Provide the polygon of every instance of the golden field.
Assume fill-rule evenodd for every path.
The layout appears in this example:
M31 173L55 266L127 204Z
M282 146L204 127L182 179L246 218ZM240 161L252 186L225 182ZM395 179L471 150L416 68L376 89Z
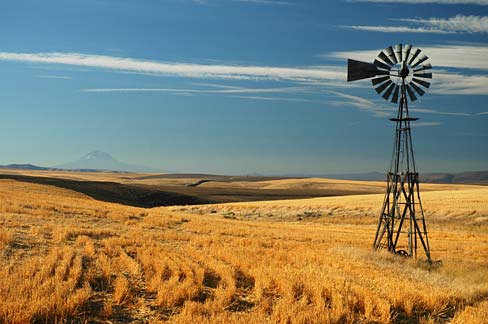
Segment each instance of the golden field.
M488 188L479 186L442 186L428 185L429 192L422 193L433 258L442 260L442 267L430 268L421 260L409 260L371 251L377 216L383 196L379 194L280 201L143 209L102 202L69 190L11 180L0 180L0 323L371 323L485 323L488 319ZM275 182L271 186L282 186L290 184Z

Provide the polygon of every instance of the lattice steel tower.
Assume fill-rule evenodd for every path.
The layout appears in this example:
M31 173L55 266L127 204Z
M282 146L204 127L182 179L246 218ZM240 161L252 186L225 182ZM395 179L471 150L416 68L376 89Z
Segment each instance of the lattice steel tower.
M432 79L431 64L426 62L429 58L424 55L420 49L415 49L410 45L399 45L391 46L380 52L373 64L349 59L348 64L348 82L362 79L373 78L372 83L377 93L385 99L399 105L396 118L390 118L396 125L392 159L387 176L387 187L373 246L375 250L386 249L392 253L408 257L418 257L418 249L423 249L428 262L431 262L430 250L424 214L420 197L419 182L419 175L416 168L412 143L410 123L419 119L410 117L408 105L407 94L412 102L417 100L416 94L421 96L425 94L424 88L429 88L430 84L426 79Z

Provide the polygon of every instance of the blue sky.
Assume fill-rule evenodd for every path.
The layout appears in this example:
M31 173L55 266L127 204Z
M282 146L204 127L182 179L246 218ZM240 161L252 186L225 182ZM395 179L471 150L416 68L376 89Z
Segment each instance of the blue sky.
M394 127L388 119L396 107L376 94L368 80L347 84L346 79L346 59L351 58L372 62L381 49L399 43L409 43L425 51L434 67L433 84L425 96L410 105L411 115L421 118L412 132L419 172L488 170L488 0L373 0L369 1L175 0L98 0L28 1L2 1L0 13L0 163L32 163L49 166L73 160L92 150L106 151L125 162L181 172L292 174L322 174L387 170L391 153Z

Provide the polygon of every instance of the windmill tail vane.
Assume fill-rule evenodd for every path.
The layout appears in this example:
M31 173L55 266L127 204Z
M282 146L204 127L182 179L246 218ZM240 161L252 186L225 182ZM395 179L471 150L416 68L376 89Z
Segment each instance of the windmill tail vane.
M419 50L410 45L397 44L382 50L374 61L370 63L349 59L347 79L348 82L366 79L371 79L372 85L376 92L386 100L398 105L397 117L389 119L396 124L392 158L387 175L387 185L373 245L373 250L380 250L385 249L391 253L406 257L418 257L419 250L423 250L428 262L431 262L430 248L423 207L421 202L419 184L419 175L416 169L410 123L415 121L419 118L410 117L409 112L408 101L416 101L418 96L423 96L430 85L432 65L428 61L428 57Z

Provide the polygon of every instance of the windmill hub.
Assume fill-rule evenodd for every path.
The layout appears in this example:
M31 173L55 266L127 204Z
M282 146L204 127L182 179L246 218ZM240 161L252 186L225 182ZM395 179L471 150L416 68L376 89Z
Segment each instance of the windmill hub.
M407 65L406 64L402 64L402 67L399 72L399 76L404 79L409 75L410 71Z
M418 119L409 116L407 93L411 102L417 100L417 96L423 96L430 85L429 79L432 79L432 73L428 71L433 67L427 62L428 58L420 49L415 49L410 45L399 44L387 48L380 52L373 63L364 62L348 59L348 82L357 80L370 79L376 92L386 100L399 105L396 118L390 118L396 125L393 155L387 177L387 188L373 246L375 250L387 249L391 253L406 257L416 257L418 248L423 248L428 262L431 262L429 244L424 214L420 198L419 177L416 168L412 143L410 123Z

